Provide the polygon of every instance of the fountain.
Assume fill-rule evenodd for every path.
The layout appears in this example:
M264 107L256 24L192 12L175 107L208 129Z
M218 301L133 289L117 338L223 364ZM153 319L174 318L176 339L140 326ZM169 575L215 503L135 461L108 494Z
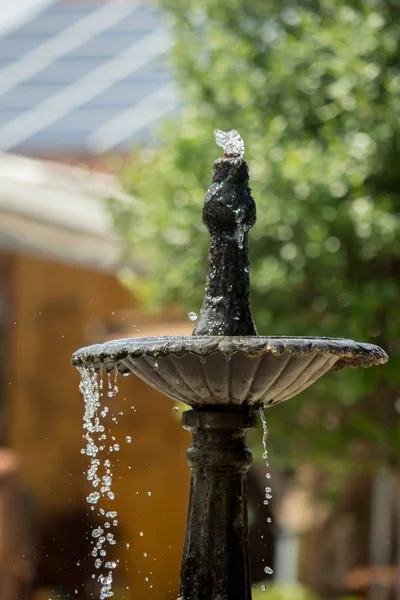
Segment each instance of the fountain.
M386 353L375 345L359 343L346 339L307 337L272 337L258 336L251 312L248 251L248 231L256 222L256 209L248 183L248 167L243 158L244 144L237 131L225 133L215 130L216 142L224 148L223 156L214 162L212 183L205 197L202 219L211 236L208 258L206 293L200 315L192 336L121 339L81 349L73 355L73 364L80 369L87 390L93 383L95 374L103 371L126 374L131 372L162 393L192 408L183 413L182 424L194 437L186 457L192 473L187 528L183 556L179 600L251 600L251 587L249 568L246 492L246 476L252 457L246 442L246 433L255 427L257 411L277 404L295 396L312 384L330 369L341 369L345 367L368 367L384 363L388 360ZM102 597L112 596L107 578ZM92 416L96 414L97 407L93 407Z

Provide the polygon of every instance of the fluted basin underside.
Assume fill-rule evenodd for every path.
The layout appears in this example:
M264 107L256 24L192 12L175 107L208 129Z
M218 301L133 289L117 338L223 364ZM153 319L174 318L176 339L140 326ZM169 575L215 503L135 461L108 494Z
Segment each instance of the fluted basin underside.
M123 339L87 347L77 351L73 356L73 364L78 367L110 370L114 368L123 373L132 372L148 384L168 396L193 407L227 404L231 405L254 404L275 405L296 395L311 385L330 369L340 369L346 366L355 367L367 367L384 363L388 360L386 353L375 345L359 343L347 339L287 337L164 337Z

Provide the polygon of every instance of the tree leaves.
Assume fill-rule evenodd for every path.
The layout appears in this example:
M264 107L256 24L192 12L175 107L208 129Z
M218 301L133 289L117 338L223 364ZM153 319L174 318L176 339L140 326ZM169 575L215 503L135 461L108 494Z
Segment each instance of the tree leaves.
M377 460L390 461L399 449L398 416L395 407L399 387L400 291L400 119L400 15L393 3L381 0L293 2L284 6L279 2L258 0L223 3L207 0L192 3L187 0L161 0L160 5L173 19L175 40L174 65L185 105L180 115L166 122L161 131L161 146L153 151L136 149L130 165L120 174L128 190L140 199L140 208L118 219L119 205L114 205L117 221L136 258L145 261L150 268L139 289L146 304L154 309L175 303L198 313L203 298L208 237L200 219L204 193L209 184L212 162L219 154L213 140L213 128L238 129L245 141L253 191L258 206L258 222L250 233L252 300L255 317L261 334L338 336L379 343L392 355L388 365L374 369L329 374L298 398L270 412L272 446L280 422L289 443L278 446L286 461L302 460L319 452L327 462L335 446L344 465L348 459L348 451L359 437L375 451ZM306 431L301 417L308 404L318 401L319 423ZM375 402L384 404L386 410L371 417L371 393ZM342 407L340 419L329 419L332 403ZM386 429L390 447L377 443ZM321 436L329 436L330 444L321 444Z

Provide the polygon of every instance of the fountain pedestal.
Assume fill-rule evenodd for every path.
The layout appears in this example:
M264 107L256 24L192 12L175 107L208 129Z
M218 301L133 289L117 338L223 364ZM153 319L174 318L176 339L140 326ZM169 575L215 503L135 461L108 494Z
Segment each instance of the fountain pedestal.
M189 513L181 576L181 600L251 600L251 586L249 569L246 495L246 473L251 463L251 454L245 442L246 433L256 425L255 413L258 407L275 405L296 395L311 385L330 369L340 369L344 367L366 367L386 363L388 355L379 347L339 338L262 337L257 335L250 307L250 295L248 249L248 231L255 224L256 210L248 183L248 169L243 157L243 142L236 130L226 134L217 130L217 143L223 142L224 155L214 163L213 180L205 198L203 219L211 237L205 298L199 320L191 337L134 338L129 340L118 340L82 349L75 353L73 361L83 375L105 370L125 374L132 372L148 384L168 396L194 408L183 415L183 426L193 433L193 442L188 452L188 462L192 472Z
M180 596L182 600L251 600L251 584L249 572L247 511L246 500L246 473L252 462L252 456L245 439L248 431L256 427L256 410L254 406L232 407L211 406L206 409L188 411L183 414L182 425L192 433L193 441L187 453L187 461L192 472L188 518L182 566Z

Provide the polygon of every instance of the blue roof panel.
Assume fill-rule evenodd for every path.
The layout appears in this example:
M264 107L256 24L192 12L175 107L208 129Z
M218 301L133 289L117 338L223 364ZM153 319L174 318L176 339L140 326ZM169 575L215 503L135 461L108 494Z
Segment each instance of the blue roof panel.
M71 25L90 14L93 10L93 5L74 3L69 4L59 4L51 5L35 16L31 20L19 27L17 31L11 33L8 37L12 38L16 37L33 36L39 37L56 35L64 30Z
M29 138L23 144L16 146L13 151L17 153L25 154L30 153L47 154L50 147L55 154L81 154L87 152L87 136L86 132L81 132L71 131L62 133L48 129L42 131L38 134ZM136 132L134 136L130 136L122 144L118 144L113 148L114 152L122 153L137 144L157 145L157 130L160 124L160 120L156 119L151 129L145 127ZM179 113L180 108L178 107L170 113L172 118Z
M107 30L89 41L68 55L72 59L86 59L95 58L102 61L111 59L128 48L135 43L139 42L146 34L152 32L138 31L126 32L120 33Z
M52 85L58 88L68 85L76 81L99 66L99 60L85 58L81 60L77 59L73 59L68 56L58 59L32 77L26 79L25 85L33 87L42 86L47 86Z
M87 153L87 148L86 144L87 136L85 132L79 135L75 132L65 133L61 136L55 132L47 133L42 132L38 135L33 136L20 145L15 146L12 152L23 154L50 154L49 147L54 155L59 154L65 154L78 155ZM142 143L151 144L156 144L156 137L148 128L140 131L131 139L127 142L115 147L114 152L125 152L134 145Z
M16 31L0 38L0 149L31 153L71 152L82 153L89 151L88 141L99 127L115 119L171 82L171 75L168 70L169 56L165 42L154 43L148 58L140 51L144 64L136 71L134 45L164 28L167 32L167 27L160 13L150 6L132 4L132 10L126 15L126 3L121 4L121 19L109 25L101 21L105 3L87 1L80 3L72 0L48 7ZM86 22L83 36L81 29L76 48L68 50L58 57L50 52L66 35L66 30L84 18ZM133 142L154 140L153 123L130 137L128 128L126 137L115 150L128 149ZM110 65L128 49L132 49L132 72L121 69L121 76ZM50 50L42 51L31 60L29 53L50 42ZM100 30L90 29L91 18L100 22ZM90 79L90 74L95 72L97 77ZM154 125L159 118L154 113ZM24 127L27 119L30 126ZM20 118L24 119L22 128Z
M1 59L6 65L21 58L24 55L35 49L38 44L38 38L35 36L8 36L4 38L0 37L0 55ZM40 41L42 41L40 37Z
M159 12L151 7L143 5L144 6L136 6L135 10L128 16L118 23L111 26L109 30L111 34L114 33L128 33L126 34L137 32L149 33L155 30L156 28L161 27L165 24Z
M2 96L0 96L0 114L3 112L12 111L16 114L20 114L25 111L30 111L32 107L36 106L50 96L58 92L60 87L55 83L44 85L33 85L30 83L22 83L8 91Z
M19 110L16 108L12 108L4 109L0 108L0 127L5 125L11 121L16 118L21 114ZM0 149L1 147L1 138L0 140Z

